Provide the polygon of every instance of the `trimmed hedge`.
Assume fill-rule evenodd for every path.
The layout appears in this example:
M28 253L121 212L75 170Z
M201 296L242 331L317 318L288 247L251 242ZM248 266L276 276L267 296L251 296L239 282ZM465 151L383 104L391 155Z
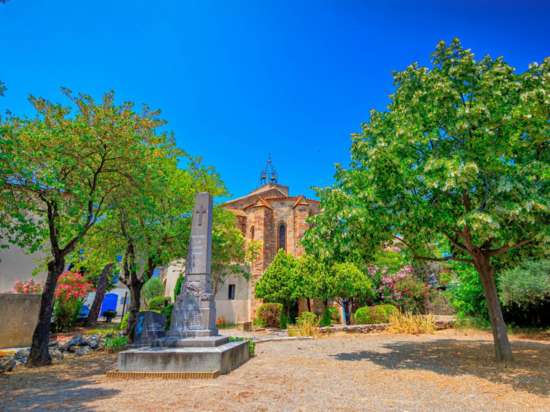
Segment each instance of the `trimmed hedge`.
M389 304L370 306L365 306L358 309L353 316L354 324L369 324L384 323L388 323L391 315L399 312L398 308L393 305Z

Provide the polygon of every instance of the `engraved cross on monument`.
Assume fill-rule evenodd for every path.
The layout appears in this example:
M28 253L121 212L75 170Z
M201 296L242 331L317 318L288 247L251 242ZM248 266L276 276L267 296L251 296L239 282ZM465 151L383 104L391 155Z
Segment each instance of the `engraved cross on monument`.
M192 224L185 279L181 293L177 298L174 306L169 336L183 338L188 337L217 336L215 301L212 291L211 270L211 244L212 222L212 196L208 193L202 192L197 194L192 216Z

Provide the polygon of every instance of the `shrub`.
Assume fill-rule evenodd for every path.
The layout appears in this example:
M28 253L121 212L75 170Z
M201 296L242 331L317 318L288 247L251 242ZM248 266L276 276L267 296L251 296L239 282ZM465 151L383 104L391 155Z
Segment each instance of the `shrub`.
M320 326L322 327L331 326L332 324L332 318L330 308L325 308L322 313L319 323Z
M168 330L170 329L172 314L174 305L170 303L162 308L160 312L160 313L166 317L165 329Z
M162 312L162 309L167 306L170 302L170 297L162 296L156 296L152 298L151 298L148 304L148 309L151 311Z
M79 272L65 272L59 277L55 292L54 315L55 319L54 328L57 331L66 331L72 328L76 322L80 311L82 307L84 299L92 287L91 283L86 280Z
M370 312L372 323L385 323L389 322L390 316L399 312L398 308L391 304L383 304L374 306L370 307Z
M422 315L407 313L396 312L390 316L389 320L390 324L387 331L391 333L419 334L426 333L433 333L435 330L435 318L431 315Z
M388 323L391 315L400 312L396 306L389 304L382 304L369 307L365 306L358 309L357 310L354 315L354 323L359 324L369 324L384 323Z
M130 313L131 312L126 312L122 318L119 326L120 330L124 331L127 329L128 321Z
M128 337L124 336L115 336L113 337L106 337L105 340L104 347L105 351L110 352L116 352L122 350L128 343Z
M489 320L487 307L481 282L477 271L470 265L459 263L453 263L453 269L457 279L449 284L448 290L449 290L451 304L456 311L458 318L477 317L485 320Z
M21 281L19 280L15 282L13 290L15 293L22 294L38 294L42 292L42 286L40 283L36 283L33 279L28 280L30 281Z
M282 304L276 303L264 303L258 308L257 313L257 319L259 319L265 327L280 327L281 322Z
M514 304L519 307L526 307L532 305L536 305L550 298L550 259L535 261L527 261L514 268L503 271L499 278L499 288L501 301L505 307Z
M315 336L318 331L319 321L317 315L314 313L305 311L301 313L297 319L297 322L295 326L289 326L288 330L289 336Z
M184 281L185 278L183 274L180 274L176 282L174 289L174 303L177 299L177 298L181 292L181 291Z
M429 287L423 282L413 276L408 276L396 282L394 290L397 296L399 296L395 303L399 305L402 311L416 313L423 313L425 309L425 304L429 291Z
M149 303L153 298L161 296L161 298L164 294L164 285L159 277L151 277L144 285L141 293L147 307L149 307Z
M514 268L503 271L500 276L498 284L500 293L499 295L502 302L505 319L509 322L522 326L534 326L541 327L550 325L550 259L535 261L526 261Z
M289 321L287 314L283 311L282 310L280 317L279 328L282 329L287 329Z
M367 324L372 323L371 318L370 312L370 308L368 306L364 306L357 309L353 316L353 320L355 324Z
M111 322L114 317L116 317L116 311L110 310L103 312L103 316L105 317L107 322Z

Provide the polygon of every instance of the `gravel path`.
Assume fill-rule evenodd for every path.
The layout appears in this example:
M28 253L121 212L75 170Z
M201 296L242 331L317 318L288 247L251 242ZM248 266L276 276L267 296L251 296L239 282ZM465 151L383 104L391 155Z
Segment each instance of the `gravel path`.
M382 334L328 336L306 341L268 342L257 346L257 356L232 373L213 380L185 380L176 381L146 380L126 381L105 379L104 372L114 366L115 356L98 353L37 370L20 369L16 372L0 377L0 411L52 410L97 411L315 411L320 410L343 411L357 410L408 411L550 411L550 342L512 339L516 363L513 368L501 369L494 365L491 337L484 333L467 333L448 330L433 335L409 336Z

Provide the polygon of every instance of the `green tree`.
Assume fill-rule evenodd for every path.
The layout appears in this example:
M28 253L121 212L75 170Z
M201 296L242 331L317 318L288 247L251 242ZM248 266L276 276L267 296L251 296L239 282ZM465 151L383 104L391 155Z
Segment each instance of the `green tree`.
M371 280L354 264L347 262L334 264L329 270L322 272L328 277L325 281L327 286L327 295L341 306L345 315L345 323L349 324L351 319L350 305L354 299L358 299L365 300L371 297L373 293Z
M256 297L262 299L266 302L271 303L278 303L282 304L286 315L289 316L292 304L300 297L301 291L301 277L299 273L299 264L297 259L293 256L280 249L275 257L255 286L255 293Z
M164 296L164 285L159 277L152 277L146 281L143 286L142 291L142 296L144 300L147 308L153 298L160 297Z
M72 105L67 107L39 98L31 97L30 100L38 115L33 119L8 118L4 121L0 138L0 225L7 236L1 240L20 245L31 252L43 246L51 255L47 264L48 272L42 296L38 323L34 332L28 366L38 366L51 363L48 344L54 292L58 278L65 268L67 256L74 251L93 226L102 219L116 195L129 186L140 187L141 173L146 153L157 145L156 128L162 124L156 113L146 109L137 113L131 103L115 104L114 93L107 93L99 103L87 95L74 95L68 90L63 90Z
M372 111L361 133L353 136L350 167L337 169L335 187L319 191L322 207L332 213L315 219L313 239L320 242L334 224L339 226L335 238L344 237L347 250L362 249L361 253L370 254L381 245L400 241L416 259L455 260L474 265L482 283L492 326L497 360L507 362L513 358L495 284L495 264L511 255L516 249L528 247L533 254L547 245L550 238L549 213L549 160L550 106L549 57L541 64L532 64L526 72L519 74L501 58L475 60L472 52L463 48L457 39L449 45L442 42L436 48L430 68L413 64L404 71L394 75L396 89L386 112ZM443 254L434 253L435 248L446 250Z

